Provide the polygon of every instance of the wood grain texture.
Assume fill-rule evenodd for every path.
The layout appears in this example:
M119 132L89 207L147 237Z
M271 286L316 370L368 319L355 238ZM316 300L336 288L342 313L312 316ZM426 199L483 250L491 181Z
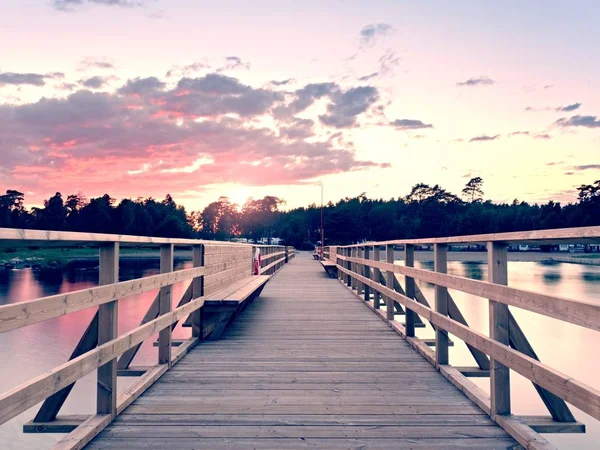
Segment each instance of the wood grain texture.
M221 340L204 342L196 346L174 367L167 372L89 444L89 448L241 448L278 449L311 447L330 449L355 448L505 448L516 443L477 406L442 376L388 326L365 308L370 302L359 301L343 284L329 278L309 254L302 253L268 282L260 297L250 304L226 330Z

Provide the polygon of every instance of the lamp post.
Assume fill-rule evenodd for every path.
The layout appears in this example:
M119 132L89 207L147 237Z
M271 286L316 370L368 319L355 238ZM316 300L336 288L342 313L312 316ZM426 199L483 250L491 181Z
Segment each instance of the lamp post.
M323 217L323 184L324 183L320 182L321 188L321 259L323 259L324 255L324 238Z

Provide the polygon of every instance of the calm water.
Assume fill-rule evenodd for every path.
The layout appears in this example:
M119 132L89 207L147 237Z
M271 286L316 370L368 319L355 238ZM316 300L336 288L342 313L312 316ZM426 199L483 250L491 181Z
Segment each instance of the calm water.
M3 363L0 372L0 393L7 390L66 361L95 312L90 309L0 335L0 350ZM600 345L600 334L596 332L524 311L511 308L541 360L553 367L595 388L600 390L600 362L594 356ZM568 264L549 265L539 262L509 262L509 282L511 286L577 299L600 302L600 267ZM96 284L98 272L93 264L47 276L27 269L0 271L0 305L89 287ZM28 449L49 448L61 435L25 435L21 433L22 424L33 418L37 406L0 427L0 449ZM531 415L547 414L530 382L513 373L511 377L513 409L516 414ZM582 412L572 408L576 417L587 425L589 431L584 435L544 435L560 448L597 448L600 441L600 424ZM136 327L156 294L154 291L122 300L119 304L119 334ZM78 382L61 414L93 413L95 408L95 374L91 374ZM472 328L488 334L488 306L485 300L466 294L450 291ZM121 262L121 281L158 273L158 260L131 260ZM487 267L485 263L463 262L449 262L449 273L481 280L487 280ZM460 341L454 337L455 346L450 350L451 363L457 365L474 365L471 355ZM147 339L133 364L140 365L155 364L157 356L156 349L151 346L154 339ZM420 288L433 304L433 286L421 283ZM119 378L119 390L124 389L135 380L131 378ZM417 329L418 337L433 337L432 329ZM489 392L487 379L471 378L475 382ZM174 287L174 301L182 295L184 285ZM426 261L416 263L418 268L432 269L434 264ZM189 329L175 331L175 337L189 336ZM177 261L176 270L190 266L189 262Z

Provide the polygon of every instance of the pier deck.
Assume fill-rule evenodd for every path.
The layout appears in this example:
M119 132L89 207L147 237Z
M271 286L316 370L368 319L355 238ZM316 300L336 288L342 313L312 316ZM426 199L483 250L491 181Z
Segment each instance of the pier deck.
M336 449L431 448L466 448L481 449L518 447L517 442L443 376L341 283L328 277L320 264L304 252L272 278L260 296L243 312L218 341L202 341L126 409L85 448L94 449L112 448L143 449L280 449L303 448Z

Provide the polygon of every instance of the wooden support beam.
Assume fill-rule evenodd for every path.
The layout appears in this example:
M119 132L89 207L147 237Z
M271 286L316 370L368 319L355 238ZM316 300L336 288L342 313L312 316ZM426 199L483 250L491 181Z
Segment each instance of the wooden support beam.
M75 384L75 382L65 388L44 400L43 404L33 420L33 424L44 423L49 423L55 420L59 412ZM72 360L93 349L97 346L98 340L98 313L96 313L80 339L69 359ZM24 432L31 432L26 430L24 425Z
M69 433L75 429L91 416L87 415L61 415L50 421L38 421L34 420L27 422L23 425L23 433Z
M415 312L408 308L406 309L405 324L405 331L407 337L415 337ZM405 258L405 265L408 267L414 267L414 246L409 244L404 246ZM415 294L415 282L414 278L410 277L405 277L405 288L406 296L413 299Z
M358 285L357 278L355 277L351 277L351 287L352 289L357 291L358 293ZM351 266L350 271L355 274L359 273L358 272L358 264L355 262L351 262ZM352 247L351 250L351 254L353 258L358 258L358 248L356 247Z
M538 433L556 434L557 433L586 433L586 425L578 421L570 422L562 422L554 420L549 416L518 416L522 421Z
M447 331L437 327L435 336L436 346L436 366L449 364L448 339L448 335ZM447 244L434 244L434 271L440 273L447 273ZM440 286L435 286L435 311L446 316L448 315L448 291L446 287Z
M191 314L192 332L192 337L201 337L202 333L202 307ZM198 298L204 296L204 277L198 277L193 279L192 284L192 299ZM204 266L204 245L197 245L193 247L193 267L199 267Z
M550 413L554 421L563 422L575 423L576 420L565 401L547 390L532 382L534 387ZM509 309L508 315L509 323L509 335L510 345L515 349L526 355L539 361L539 358L512 314Z
M109 415L113 420L117 413L117 357L98 367L97 372L97 405L96 412L100 415ZM99 285L105 285L119 282L119 243L112 242L100 245L99 256ZM116 300L99 306L98 313L98 347L118 337L118 304Z
M456 366L452 366L464 376L467 377L481 377L485 378L490 376L490 371L488 370L482 370L481 368L477 367Z
M171 343L172 331L170 326L159 332L158 364L171 364ZM173 272L173 260L174 248L172 244L161 245L160 252L160 272L164 273ZM159 316L169 313L172 309L172 290L171 286L161 287L159 294Z
M143 375L154 366L129 366L128 368L122 369L117 369L117 376L126 377L137 377Z
M492 417L498 414L503 415L507 415L511 413L510 390L510 375L509 368L491 357L490 366L490 383L491 413ZM504 285L508 285L507 262L507 245L497 242L488 242L488 260L489 282ZM490 338L504 345L509 345L509 311L507 305L490 300L489 303L489 316Z

